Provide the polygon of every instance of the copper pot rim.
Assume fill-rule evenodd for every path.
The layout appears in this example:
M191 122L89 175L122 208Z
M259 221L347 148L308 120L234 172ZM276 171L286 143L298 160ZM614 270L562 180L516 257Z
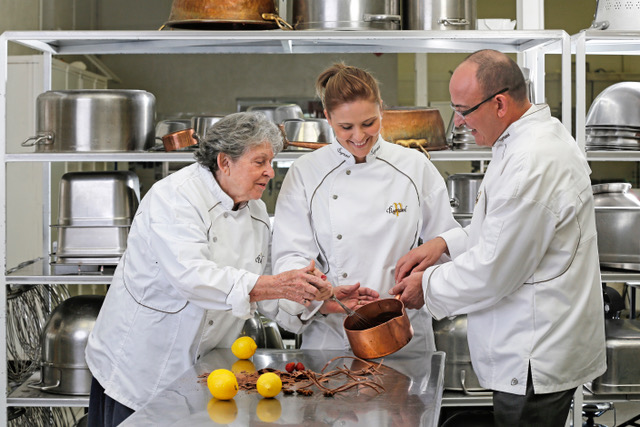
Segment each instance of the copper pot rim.
M384 322L369 328L363 329L351 329L346 326L349 321L348 317L344 319L343 324L344 329L350 333L354 333L359 334L359 333L375 331L383 328L392 323L397 323L404 317L408 317L404 303L396 298L386 298L370 302L355 310L355 312L364 316L365 318L370 319L366 312L374 305L379 306L382 301L385 304L390 303L395 305L399 305L399 311L395 310L380 310L375 314L380 314L390 312L397 312L400 314Z

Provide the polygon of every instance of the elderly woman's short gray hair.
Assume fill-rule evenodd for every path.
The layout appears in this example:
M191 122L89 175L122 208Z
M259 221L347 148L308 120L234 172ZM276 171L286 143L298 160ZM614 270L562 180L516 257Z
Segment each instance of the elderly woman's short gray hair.
M210 127L204 137L202 137L195 152L196 161L214 172L218 169L217 158L219 153L224 153L236 161L248 150L266 143L271 144L275 156L282 150L284 142L282 130L262 113L256 112L241 112L227 115Z

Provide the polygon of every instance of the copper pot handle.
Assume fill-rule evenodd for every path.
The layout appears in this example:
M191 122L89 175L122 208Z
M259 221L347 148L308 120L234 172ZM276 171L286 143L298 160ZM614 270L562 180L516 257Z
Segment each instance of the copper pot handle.
M283 30L294 30L293 26L277 14L273 13L262 13L261 17L265 20L270 21L275 21L279 28Z

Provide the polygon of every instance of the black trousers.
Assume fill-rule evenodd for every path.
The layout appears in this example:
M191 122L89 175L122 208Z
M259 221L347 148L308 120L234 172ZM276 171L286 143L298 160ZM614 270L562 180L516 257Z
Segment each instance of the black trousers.
M565 427L574 393L578 387L559 392L544 394L534 394L531 370L529 369L526 392L524 396L509 393L494 391L493 395L494 417L495 427Z
M103 388L94 377L92 380L89 403L88 420L88 427L114 427L119 425L135 411L123 405L106 395Z

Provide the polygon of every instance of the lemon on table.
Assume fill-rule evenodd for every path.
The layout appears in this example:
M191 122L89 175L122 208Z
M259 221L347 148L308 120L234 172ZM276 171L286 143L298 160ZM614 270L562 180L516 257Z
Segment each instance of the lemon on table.
M212 395L219 400L228 400L233 398L237 393L238 389L238 385L236 377L231 371L224 369L218 369L210 373L207 379L207 385Z
M251 337L245 336L237 339L235 341L232 345L231 350L234 355L240 359L249 359L255 352L257 346L254 340Z
M238 360L232 364L231 371L237 375L243 372L248 374L252 374L256 372L256 368L252 361L248 360Z
M268 372L261 375L258 379L256 385L257 391L264 397L270 398L276 396L281 390L282 386L282 382L279 376L272 372Z
M235 400L219 400L214 397L208 402L207 411L211 420L219 424L224 424L224 425L232 423L236 418L238 411Z
M280 418L282 411L281 403L278 399L264 398L259 401L256 408L256 413L258 417L261 421L270 423L276 421Z

